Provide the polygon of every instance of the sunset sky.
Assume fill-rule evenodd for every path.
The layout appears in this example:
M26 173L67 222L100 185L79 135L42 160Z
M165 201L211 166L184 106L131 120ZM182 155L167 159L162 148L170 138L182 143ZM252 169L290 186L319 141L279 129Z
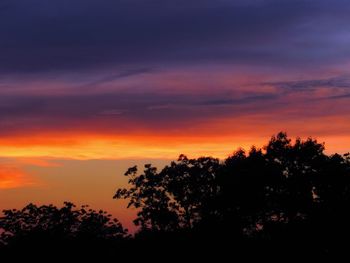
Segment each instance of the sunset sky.
M29 202L59 204L65 200L109 210L130 227L131 212L125 212L125 204L112 199L115 190L126 183L123 173L129 166L151 162L161 167L181 153L194 157L208 155L223 158L240 146L248 149L252 145L262 146L275 133L286 130L291 137L313 136L326 144L327 152L349 152L350 145L350 0L83 0L0 0L0 209L20 207Z

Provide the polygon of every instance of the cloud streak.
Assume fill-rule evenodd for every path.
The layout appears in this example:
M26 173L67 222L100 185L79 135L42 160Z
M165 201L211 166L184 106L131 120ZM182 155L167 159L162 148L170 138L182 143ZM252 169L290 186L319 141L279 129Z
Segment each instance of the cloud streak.
M35 184L35 183L31 177L22 170L15 166L2 165L1 167L0 165L0 190L10 189L17 188L32 186Z
M287 89L293 91L297 91L301 90L308 91L323 87L332 88L350 88L350 76L336 76L338 77L334 77L323 79L299 80L295 81L273 82L266 82L261 84L264 85L269 85L277 87L281 89Z

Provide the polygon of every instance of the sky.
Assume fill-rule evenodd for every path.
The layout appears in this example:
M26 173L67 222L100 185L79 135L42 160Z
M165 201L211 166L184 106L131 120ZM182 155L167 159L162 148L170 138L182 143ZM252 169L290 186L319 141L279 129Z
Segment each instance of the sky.
M129 166L151 162L161 167L182 153L195 157L206 155L224 158L240 146L248 149L252 145L262 146L274 134L284 130L292 137L304 137L312 136L325 143L327 152L345 153L350 150L350 1L344 0L111 0L0 0L0 209L18 207L30 202L59 204L68 199L83 204L89 203L108 210L130 225L131 212L126 212L124 204L111 199L116 189L126 183L123 173Z

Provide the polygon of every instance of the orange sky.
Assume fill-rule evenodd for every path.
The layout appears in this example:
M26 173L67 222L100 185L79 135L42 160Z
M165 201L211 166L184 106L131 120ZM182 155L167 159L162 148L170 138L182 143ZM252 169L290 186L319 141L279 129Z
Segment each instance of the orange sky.
M275 128L261 126L258 131L245 134L225 134L218 136L208 134L210 129L198 136L193 135L189 136L182 134L171 136L143 136L139 135L118 137L103 135L81 135L72 133L59 136L55 134L24 136L13 137L9 136L0 139L0 149L3 154L0 158L0 209L19 208L32 201L39 204L52 203L59 205L64 201L71 200L78 204L88 204L97 209L101 208L109 211L123 222L129 229L135 229L131 222L135 214L135 210L126 210L126 202L113 200L112 196L118 187L126 186L127 180L123 175L127 168L136 164L141 166L146 163L152 163L160 168L183 153L193 157L207 155L223 158L241 146L247 149L253 144L260 146L266 143ZM326 142L327 152L346 152L350 147L349 137L344 134L338 134L330 132L321 134L316 138ZM300 135L294 131L293 136L308 136L308 126L316 130L323 130L327 124L318 123L308 123L300 130L306 132ZM341 125L348 122L334 119L332 123ZM216 130L218 124L214 121L212 130ZM295 123L289 123L291 131ZM225 125L223 121L221 128Z

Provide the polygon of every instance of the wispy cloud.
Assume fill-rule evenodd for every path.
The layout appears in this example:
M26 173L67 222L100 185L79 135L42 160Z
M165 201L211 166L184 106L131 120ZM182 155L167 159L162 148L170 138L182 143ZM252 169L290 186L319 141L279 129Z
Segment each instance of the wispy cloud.
M29 166L42 167L60 167L61 165L61 164L52 159L48 158L14 158L16 159L11 159L12 161L16 166L17 167Z
M258 95L249 96L238 98L228 98L214 99L201 102L199 105L217 106L224 105L240 105L244 104L257 103L265 101L269 101L279 98L278 94L265 94L261 95L257 94Z
M36 184L35 180L28 174L19 168L15 166L9 165L1 165L0 168L0 190L17 188L24 187L32 186Z
M328 96L322 99L338 100L336 99L349 99L350 97L350 93L346 93L346 94L337 95L333 96Z
M154 70L150 68L136 68L138 69L134 69L122 70L114 74L111 74L102 78L92 81L83 85L79 87L80 89L85 90L90 88L97 89L102 85L104 84L113 82L120 79L131 77L139 75L146 74L153 72Z
M322 79L298 80L294 81L272 82L265 82L261 84L263 85L267 85L276 87L282 89L284 89L292 91L308 91L316 89L321 87L332 88L350 88L350 76L336 76L338 77L334 77Z

